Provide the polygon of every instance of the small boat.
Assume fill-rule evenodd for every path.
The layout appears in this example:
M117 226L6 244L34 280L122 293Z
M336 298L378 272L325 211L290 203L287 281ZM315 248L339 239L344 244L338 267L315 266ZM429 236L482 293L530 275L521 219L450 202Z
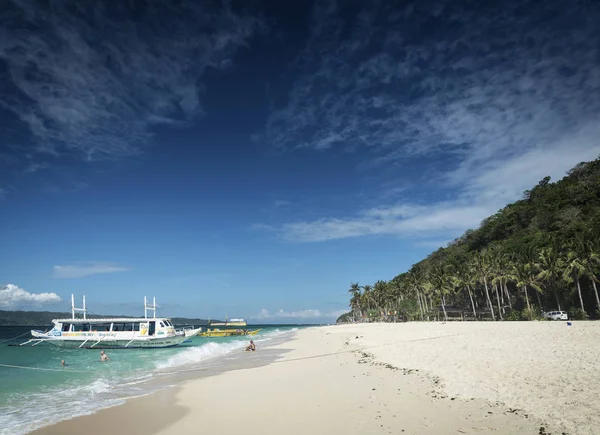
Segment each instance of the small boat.
M156 318L156 304L154 299L152 305L148 305L146 297L144 297L144 318L100 318L90 319L86 318L85 295L83 299L83 308L75 308L73 294L72 297L72 318L51 320L54 325L52 329L46 332L35 330L30 331L34 338L22 344L35 346L43 342L64 347L91 348L98 349L133 348L160 348L178 346L200 332L202 328L180 329L176 330L170 318ZM154 311L153 317L149 318L146 314L148 310ZM83 318L76 318L75 312L83 312Z
M261 329L258 329L250 331L241 329L219 329L216 328L212 329L208 329L197 334L198 336L207 337L220 337L241 336L253 336L257 334Z

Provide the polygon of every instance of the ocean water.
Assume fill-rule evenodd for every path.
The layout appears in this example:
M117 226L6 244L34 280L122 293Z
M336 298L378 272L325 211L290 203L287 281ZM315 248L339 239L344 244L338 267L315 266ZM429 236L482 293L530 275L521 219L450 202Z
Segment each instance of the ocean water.
M88 349L64 349L44 343L36 346L8 346L26 341L27 336L8 342L3 341L29 331L32 327L0 327L0 435L18 435L27 433L37 428L79 415L89 414L104 408L122 403L124 399L147 394L174 384L172 375L216 364L227 365L228 355L241 350L248 344L250 337L231 337L217 338L193 337L191 341L178 347L162 349L117 349L105 351L111 360L103 364L99 360L100 350ZM287 326L264 326L253 339L259 349L262 345L291 338L298 327ZM64 368L60 363L63 358L67 364ZM28 368L5 367L9 365Z

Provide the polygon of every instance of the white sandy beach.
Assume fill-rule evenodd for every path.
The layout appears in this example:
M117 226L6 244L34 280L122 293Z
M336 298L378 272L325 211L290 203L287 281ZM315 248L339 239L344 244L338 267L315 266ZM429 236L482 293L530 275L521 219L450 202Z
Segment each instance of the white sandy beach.
M570 327L563 322L544 322L468 323L353 324L300 330L294 339L268 349L282 353L276 362L254 368L227 372L190 381L179 387L129 401L124 405L67 421L33 432L39 435L99 434L114 433L143 434L247 433L252 434L450 434L454 433L541 434L595 434L600 426L600 400L595 393L599 384L600 322L576 322ZM248 353L248 358L260 359L263 347L255 353Z

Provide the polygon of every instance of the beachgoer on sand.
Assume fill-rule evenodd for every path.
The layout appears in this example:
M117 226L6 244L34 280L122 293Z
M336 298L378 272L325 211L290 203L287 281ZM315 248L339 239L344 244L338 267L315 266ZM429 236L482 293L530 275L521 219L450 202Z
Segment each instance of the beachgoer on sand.
M245 350L248 351L255 351L256 349L256 347L253 341L254 340L250 340L250 343Z
M102 362L104 362L109 360L109 357L106 355L104 350L101 351L100 360Z

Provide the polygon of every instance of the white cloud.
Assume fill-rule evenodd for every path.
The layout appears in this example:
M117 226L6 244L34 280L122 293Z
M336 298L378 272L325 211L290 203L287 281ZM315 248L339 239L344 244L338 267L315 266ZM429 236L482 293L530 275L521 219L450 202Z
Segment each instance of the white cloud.
M167 0L154 1L141 8L121 1L117 7L110 1L52 3L48 6L13 0L8 0L0 17L0 59L8 70L0 102L0 107L13 112L25 123L38 142L37 149L54 156L70 153L89 161L118 158L139 153L152 139L151 126L160 124L181 125L203 112L199 97L203 87L200 80L208 68L224 70L230 66L233 55L263 24L256 18L235 13L228 2L207 2L185 1L174 4Z
M452 234L476 226L489 214L487 208L466 205L460 206L448 203L431 206L403 205L378 208L364 211L357 216L340 218L325 218L314 221L296 222L288 223L276 228L270 227L284 238L292 241L307 242L313 242L363 236L423 236L430 237L434 235Z
M287 311L280 309L273 313L264 308L256 315L250 317L253 319L265 320L280 319L292 319L311 320L319 319L336 318L340 315L346 312L346 311L341 310L324 313L317 309L310 309L295 311Z
M425 4L394 11L387 9L385 2L372 2L357 14L354 24L343 22L351 13L333 1L318 2L313 15L312 35L299 61L305 73L293 85L287 104L271 111L263 139L285 149L308 148L319 150L338 148L360 151L366 160L361 169L419 164L419 158L436 161L436 170L411 179L412 186L422 184L447 196L442 201L421 202L405 199L398 203L384 202L375 210L367 206L355 213L264 227L295 241L316 241L372 235L452 239L466 229L476 227L482 219L517 198L547 175L556 179L578 163L596 158L600 153L600 75L597 58L600 53L600 30L592 24L600 20L600 8L559 1L542 3L528 0L511 5L467 4L445 0L434 11ZM573 29L574 16L580 25ZM434 30L424 33L423 26Z
M98 274L103 274L128 271L129 268L112 263L98 262L82 262L68 265L57 265L53 267L54 275L55 278L80 278Z
M262 225L255 225L254 229L274 231L287 240L302 242L314 242L362 236L395 236L413 238L423 238L440 237L451 240L466 230L478 227L481 221L501 208L509 202L519 199L525 190L534 187L543 177L548 176L558 179L579 162L592 159L600 152L600 145L596 147L578 147L573 141L573 147L542 150L532 150L525 154L505 161L487 172L478 173L470 178L460 189L456 200L439 202L424 205L420 204L407 204L385 205L378 208L364 210L353 216L322 218L317 220L290 222L277 227Z
M5 309L18 309L29 306L39 306L45 304L60 302L61 298L55 293L30 293L23 289L13 284L8 284L4 285L0 285L0 308Z

